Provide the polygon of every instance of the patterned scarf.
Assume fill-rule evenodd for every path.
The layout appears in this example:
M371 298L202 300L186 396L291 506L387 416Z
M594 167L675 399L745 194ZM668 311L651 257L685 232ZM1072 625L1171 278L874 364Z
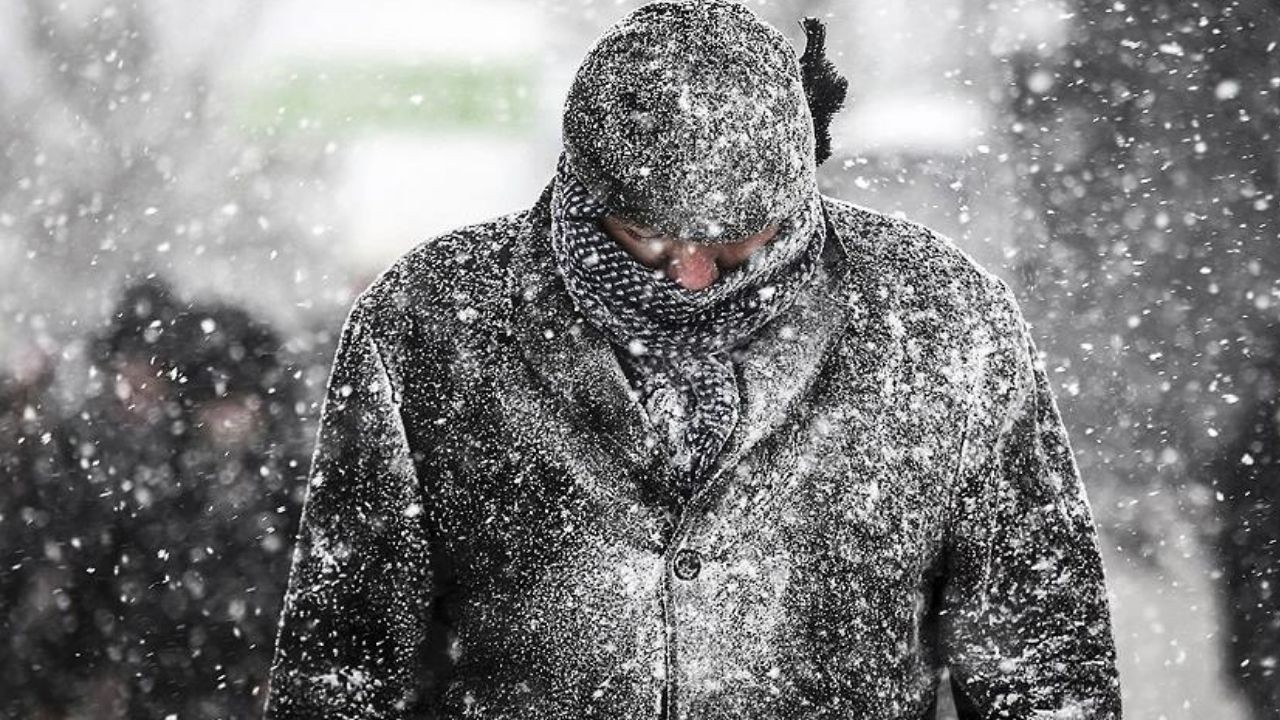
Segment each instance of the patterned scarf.
M645 267L609 236L598 221L611 211L596 201L569 168L562 152L553 191L552 245L557 268L579 312L616 345L621 363L632 377L640 379L639 393L653 428L663 440L676 473L677 493L687 501L710 468L737 423L740 401L732 354L769 321L791 305L817 268L826 236L818 191L814 190L809 203L780 225L777 235L736 267L723 272L711 286L697 291L682 287L659 270Z

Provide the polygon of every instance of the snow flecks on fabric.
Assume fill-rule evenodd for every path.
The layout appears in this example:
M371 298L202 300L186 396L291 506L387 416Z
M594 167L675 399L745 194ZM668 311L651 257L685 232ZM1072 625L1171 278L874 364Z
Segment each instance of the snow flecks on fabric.
M1088 505L1045 375L1011 292L944 239L916 226L825 197L838 250L815 293L767 327L743 362L744 423L728 442L727 465L686 505L674 500L662 456L608 341L581 320L550 266L548 192L532 210L434 239L390 269L357 303L336 363L273 675L269 717L613 718L713 716L919 718L928 709L941 668L949 665L959 694L984 717L1118 719L1119 703L1106 594Z
M564 140L573 168L601 201L632 220L679 237L695 237L722 242L749 236L791 215L815 189L816 138L797 55L784 36L754 15L745 5L725 0L655 2L641 8L599 39L584 60L569 91L564 114Z

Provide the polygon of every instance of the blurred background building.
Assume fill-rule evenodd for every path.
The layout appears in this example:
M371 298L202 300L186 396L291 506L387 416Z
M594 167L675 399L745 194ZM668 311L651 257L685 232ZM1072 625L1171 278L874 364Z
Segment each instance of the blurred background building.
M357 5L329 0L203 3L144 0L15 0L0 8L0 392L0 469L8 489L0 505L0 698L1 709L62 716L228 716L258 701L319 398L341 319L355 294L399 254L443 231L528 207L551 176L559 146L560 107L579 58L604 29L640 3L629 0L373 0ZM833 59L852 82L848 105L833 125L834 155L820 171L824 192L934 226L1015 287L1044 353L1100 526L1111 587L1129 718L1280 718L1280 479L1276 406L1280 153L1280 8L1263 1L936 0L930 3L786 0L748 3L802 48L801 16L824 17ZM223 484L229 509L194 525L211 558L168 559L165 529L184 515L157 513L143 487L167 488L171 503L200 502L172 492L176 480ZM128 423L96 428L89 421L155 391L156 458L129 459ZM122 586L98 586L76 573L140 553L151 555ZM149 572L180 601L117 605ZM40 690L28 681L60 670L91 680ZM140 369L121 353L134 336L155 347ZM231 444L238 460L215 468L207 447ZM118 491L128 468L165 466ZM117 490L85 493L91 469ZM224 366L236 392L197 369ZM177 663L175 646L212 660ZM37 623L57 626L34 638Z

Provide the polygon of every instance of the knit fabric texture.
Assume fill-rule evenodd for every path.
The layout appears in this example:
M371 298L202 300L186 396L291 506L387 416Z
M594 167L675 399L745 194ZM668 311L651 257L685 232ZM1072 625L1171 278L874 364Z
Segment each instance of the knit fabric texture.
M815 130L798 57L786 37L742 4L725 0L661 0L636 9L599 39L582 62L567 96L563 120L563 140L569 163L580 180L620 215L673 236L713 243L749 236L800 211L816 181Z
M557 268L578 311L618 347L620 361L632 376L641 378L638 389L654 431L666 442L680 497L686 500L702 481L737 423L740 401L732 353L746 350L752 335L792 304L815 272L826 241L819 194L814 191L796 214L780 222L777 235L736 267L723 271L715 283L701 290L686 289L667 277L662 270L649 268L634 258L605 231L599 221L612 210L593 196L571 169L562 153L553 189L552 244Z

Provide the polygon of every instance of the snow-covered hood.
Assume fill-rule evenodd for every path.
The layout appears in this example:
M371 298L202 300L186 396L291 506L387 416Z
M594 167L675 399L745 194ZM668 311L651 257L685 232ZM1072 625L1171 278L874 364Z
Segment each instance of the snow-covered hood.
M631 13L596 42L580 66L567 98L563 120L564 145L574 172L610 209L637 222L677 236L713 242L734 241L790 216L816 188L815 131L797 54L783 35L740 4L723 0L654 2Z

